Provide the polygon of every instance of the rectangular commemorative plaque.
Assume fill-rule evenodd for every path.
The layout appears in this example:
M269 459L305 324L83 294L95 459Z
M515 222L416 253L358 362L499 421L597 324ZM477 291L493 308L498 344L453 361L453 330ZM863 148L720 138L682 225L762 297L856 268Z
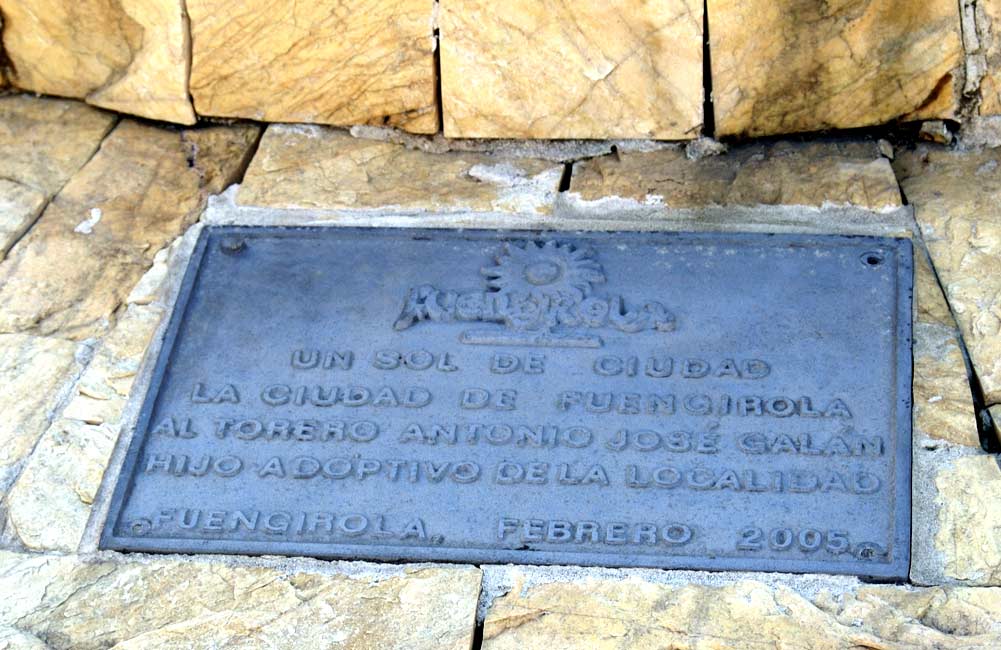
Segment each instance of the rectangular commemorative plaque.
M535 563L843 573L886 578L908 576L910 527L911 246L908 240L864 237L727 234L521 232L224 227L205 229L192 256L114 492L101 546L119 550L288 554L351 559Z

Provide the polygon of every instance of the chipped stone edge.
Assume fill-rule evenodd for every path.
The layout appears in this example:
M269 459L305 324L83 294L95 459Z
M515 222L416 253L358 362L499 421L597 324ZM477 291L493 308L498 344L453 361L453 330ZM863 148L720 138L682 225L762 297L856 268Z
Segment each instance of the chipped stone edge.
M8 527L6 498L14 484L16 483L44 435L72 400L75 395L74 390L93 358L98 342L94 339L87 339L78 343L74 352L74 364L63 378L55 392L55 397L45 415L45 423L30 452L19 460L0 471L0 551L9 543L8 534L14 534ZM23 333L14 335L55 339L59 337Z
M648 195L643 201L615 196L610 196L595 200L586 200L578 193L570 191L559 195L554 213L560 219L589 219L602 222L643 223L646 229L710 231L715 232L746 232L832 234L913 237L917 230L912 208L908 206L888 206L879 210L872 210L850 205L826 202L820 206L774 205L740 206L710 206L699 208L671 208L662 204L662 196Z
M484 565L480 567L483 575L479 601L477 608L477 623L482 624L495 600L511 592L517 584L521 584L521 597L534 587L549 584L580 584L592 581L619 582L638 580L648 584L676 587L695 585L714 588L750 581L765 585L771 588L784 587L808 598L824 592L839 596L870 584L856 576L831 574L796 574L769 572L674 570L632 568L613 568L554 565ZM895 588L913 590L921 588L905 584L892 584Z
M168 244L168 248L176 244L177 248L167 261L167 272L160 301L165 309L162 317L148 344L119 421L119 431L114 448L105 468L101 483L95 495L89 518L84 530L78 550L82 554L97 553L101 531L110 509L112 493L122 468L127 450L135 432L141 408L149 391L158 357L162 348L172 312L179 296L185 272L200 234L204 227L202 223L195 223L179 238L179 242Z
M532 139L496 138L488 139L466 138L449 138L440 133L434 135L412 134L395 127L363 125L348 127L326 126L320 128L344 131L358 139L384 142L402 145L409 149L435 154L450 152L486 153L509 158L534 158L551 162L565 163L610 154L615 149L621 152L650 152L665 149L679 149L685 144L674 141L643 139L611 139L599 140L577 139ZM309 130L316 125L305 125L282 123L268 125L279 133L295 133L309 137L318 137L320 130Z
M940 473L949 471L956 460L967 457L985 455L980 447L971 447L933 438L915 426L912 433L911 530L911 555L909 577L911 584L922 586L977 586L975 581L961 580L948 576L945 567L945 556L935 543L940 527L941 504L935 479Z
M976 150L987 148L1001 147L1001 115L995 116L973 116L961 124L958 147L960 151Z
M655 196L647 203L611 196L597 201L583 201L572 192L557 193L552 213L547 215L510 212L461 210L442 211L402 209L392 206L369 209L325 209L257 207L236 203L239 186L233 185L221 194L210 197L202 220L206 225L387 227L392 228L451 228L584 230L588 231L737 232L820 234L903 237L912 239L917 229L911 206L875 211L845 205L803 206L762 206L734 207L712 206L695 209L669 208L658 203Z

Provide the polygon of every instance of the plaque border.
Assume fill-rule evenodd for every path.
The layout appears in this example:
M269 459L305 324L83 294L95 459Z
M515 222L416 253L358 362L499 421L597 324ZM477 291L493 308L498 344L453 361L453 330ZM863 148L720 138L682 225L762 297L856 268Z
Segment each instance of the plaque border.
M912 524L912 384L913 372L914 248L911 238L861 235L790 233L572 230L379 227L206 225L201 231L189 258L159 347L152 341L145 354L157 356L148 385L129 399L142 399L141 409L131 426L121 431L118 443L128 446L117 473L105 517L101 520L98 550L191 555L214 554L303 557L329 560L403 563L410 562L448 562L474 564L562 565L613 568L643 568L673 570L774 572L805 574L849 575L881 581L907 581L910 571ZM639 238L663 235L679 241L720 237L739 240L793 241L819 245L837 244L857 246L865 242L893 251L897 271L894 286L896 291L894 365L896 447L893 456L895 482L891 502L894 533L891 561L873 564L859 560L836 562L806 559L738 557L566 551L532 551L495 548L243 540L188 539L122 536L113 533L135 482L135 468L148 437L136 434L148 427L196 283L209 245L229 235L249 238L283 236L326 236L334 232L398 235L401 231L417 237L485 235L489 238L539 236L557 233L562 236L600 235Z

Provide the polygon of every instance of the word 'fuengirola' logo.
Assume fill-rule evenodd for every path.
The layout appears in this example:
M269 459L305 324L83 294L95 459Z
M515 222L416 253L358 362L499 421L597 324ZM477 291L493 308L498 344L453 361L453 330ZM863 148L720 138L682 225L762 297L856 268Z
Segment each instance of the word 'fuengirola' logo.
M630 307L621 295L596 295L594 286L606 282L606 276L592 249L567 243L526 241L505 243L493 266L482 268L481 272L486 278L487 289L480 291L441 290L431 285L422 285L409 290L401 313L394 325L395 330L405 330L422 321L500 323L506 327L466 331L459 337L463 343L579 347L601 347L602 339L586 330L609 328L628 333L646 331L669 332L676 328L675 316L659 302L651 301Z

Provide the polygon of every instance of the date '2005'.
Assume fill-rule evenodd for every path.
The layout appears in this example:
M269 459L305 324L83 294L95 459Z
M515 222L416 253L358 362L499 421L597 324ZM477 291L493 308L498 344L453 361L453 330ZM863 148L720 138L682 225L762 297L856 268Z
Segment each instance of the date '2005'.
M790 528L777 528L766 531L758 527L745 527L739 531L739 540L736 545L738 551L761 551L767 548L776 551L800 551L804 553L811 553L823 550L834 555L849 553L861 560L875 561L885 557L887 552L881 545L871 542L861 542L853 544L850 540L847 532L840 530L822 530L807 528L798 531Z

